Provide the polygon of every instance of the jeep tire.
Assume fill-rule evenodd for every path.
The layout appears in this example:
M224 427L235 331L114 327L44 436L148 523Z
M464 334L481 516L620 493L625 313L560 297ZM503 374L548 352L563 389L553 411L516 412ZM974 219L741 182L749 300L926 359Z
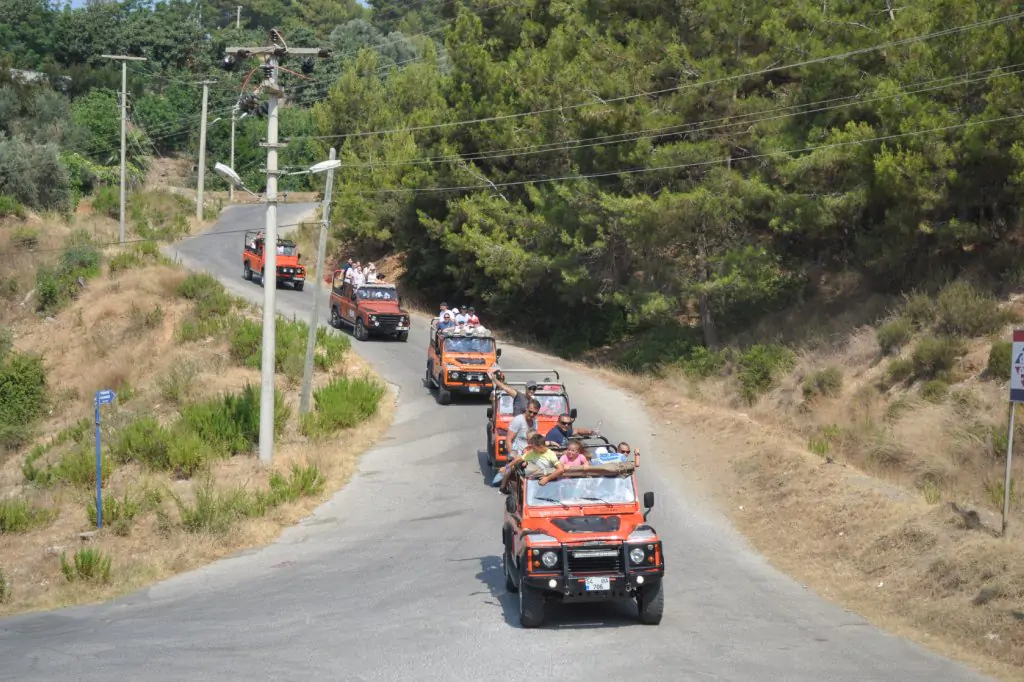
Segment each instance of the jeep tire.
M330 319L331 326L337 329L340 329L342 325L342 321L339 314L336 306L332 306L331 310Z
M369 335L361 317L357 317L356 324L354 330L354 335L357 340L364 341L368 338Z
M507 543L505 544L502 563L505 576L505 585L508 592L512 593L516 593L518 590L516 583L512 574L511 558Z
M304 287L304 281L297 281L293 284L295 292L296 291L300 291L299 292L303 291Z
M396 337L398 341L403 342L407 342L408 340L408 331L405 331L398 333Z
M659 580L645 586L638 591L636 598L638 609L639 619L643 624L654 625L660 624L663 615L664 605L664 594L661 581Z
M445 388L443 382L441 382L438 389L438 402L443 405L449 405L451 402L451 392Z
M248 281L252 281L252 275L253 275L250 264L247 260L244 264L243 279Z
M543 593L539 590L524 583L520 582L519 589L519 617L521 626L525 628L532 628L539 627L544 621L544 612L545 602Z

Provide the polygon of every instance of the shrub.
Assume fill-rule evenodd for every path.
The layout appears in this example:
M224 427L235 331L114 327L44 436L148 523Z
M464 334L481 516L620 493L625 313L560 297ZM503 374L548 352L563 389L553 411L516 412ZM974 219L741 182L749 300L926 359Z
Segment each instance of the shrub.
M5 604L10 602L12 595L12 586L5 573L1 567L0 569L0 604Z
M103 495L103 518L104 526L112 528L115 534L119 536L126 536L130 534L132 522L142 510L142 505L141 501L132 497L127 492L119 499L113 495ZM89 524L95 528L97 522L97 511L95 498L88 503L86 511Z
M110 456L120 464L136 462L154 470L166 470L170 468L171 435L153 416L143 416L131 422L116 435L110 449Z
M354 427L374 415L386 390L382 384L368 377L351 379L347 377L338 377L314 391L315 409L303 416L302 429L303 433L309 436L321 437L342 429Z
M906 380L912 377L914 372L914 362L909 358L902 358L898 357L892 359L886 369L885 376L886 383L894 383Z
M111 186L103 186L96 192L91 201L91 205L94 212L104 215L113 219L120 219L120 198L119 189Z
M72 564L67 561L65 553L62 552L60 557L62 573L68 582L78 581L104 583L109 582L111 574L111 559L95 548L84 548L75 552Z
M8 352L0 361L0 433L0 449L14 450L23 446L31 439L33 426L45 413L48 408L48 389L46 372L41 357L15 352Z
M169 466L174 475L178 478L191 478L200 473L208 470L211 462L226 455L212 444L207 442L195 432L183 427L176 427L173 432L169 452Z
M927 337L920 340L915 347L911 357L915 378L934 378L940 374L947 373L955 367L957 359L965 352L965 346L961 340L951 337Z
M795 356L791 350L780 345L775 344L765 345L758 344L749 348L741 354L738 360L738 379L741 389L741 394L746 402L753 403L759 395L769 390L775 385L778 375L792 368L795 362Z
M207 273L192 273L177 287L179 295L194 302L194 313L198 320L207 320L224 316L231 312L234 307L234 302L221 283Z
M27 500L19 498L0 499L0 534L11 533L25 533L33 529L47 526L55 520L57 516L56 510L29 505Z
M999 307L999 303L994 297L978 290L967 282L957 281L946 286L940 293L938 299L939 329L947 334L974 337L996 332L1009 322L1016 319L1016 315Z
M275 323L276 335L275 371L297 380L302 374L305 356L308 331L308 325L300 321L277 318ZM240 322L232 332L229 341L231 358L245 367L260 368L262 360L262 323L246 319ZM317 332L314 361L318 367L325 369L336 364L350 347L348 337L332 334L322 327Z
M178 404L184 403L191 391L194 382L199 373L199 366L190 360L186 360L173 367L167 375L158 380L159 389L162 398L170 402Z
M13 217L23 219L27 216L24 206L14 197L5 194L0 196L0 218L4 218Z
M681 361L683 372L688 376L698 379L704 379L721 372L728 361L728 350L713 351L704 346L698 346L693 348L688 358Z
M920 293L914 293L905 297L903 314L912 324L922 328L931 324L936 319L936 305L926 294Z
M876 338L883 353L889 355L900 350L910 339L913 333L913 325L909 318L903 317L898 317L887 322L880 326L876 332Z
M194 503L188 504L175 494L173 498L178 508L182 527L188 532L194 533L203 532L215 534L223 534L230 530L236 521L245 518L257 517L265 513L267 507L261 503L262 499L240 487L233 488L222 491L215 488L211 480L207 479L196 488Z
M259 441L260 391L247 383L240 395L225 394L219 399L213 399L187 406L182 412L181 423L220 453L231 455L249 452ZM284 403L283 395L275 389L275 434L279 436L285 427L290 411Z
M924 383L921 388L921 394L924 399L936 403L941 402L946 397L949 388L949 384L943 380L933 379Z
M83 230L77 230L67 240L62 254L57 265L41 265L36 272L36 288L38 308L41 312L52 313L62 308L77 297L79 289L79 278L85 280L96 277L100 272L101 253L94 244L90 235Z
M13 348L13 334L7 327L0 327L0 362L4 362L10 352Z
M986 374L991 377L1003 380L1009 380L1011 371L1012 361L1012 342L1000 340L993 343L989 352Z
M832 397L836 396L841 392L843 383L843 375L841 370L836 367L830 367L817 371L803 381L803 392L805 399L810 399L817 395Z
M685 326L673 320L648 330L638 335L637 341L619 357L618 364L629 371L659 373L664 366L674 364L691 355L697 347L703 347L703 335L701 329Z
M262 493L265 502L269 508L284 503L294 502L302 497L319 495L322 491L326 483L325 477L314 463L301 468L298 464L293 464L291 468L291 474L287 477L276 471L271 473L269 481L270 489L269 493Z
M167 260L160 252L155 242L142 242L133 244L130 248L115 255L109 262L109 274L113 276L123 271L156 263L163 263Z

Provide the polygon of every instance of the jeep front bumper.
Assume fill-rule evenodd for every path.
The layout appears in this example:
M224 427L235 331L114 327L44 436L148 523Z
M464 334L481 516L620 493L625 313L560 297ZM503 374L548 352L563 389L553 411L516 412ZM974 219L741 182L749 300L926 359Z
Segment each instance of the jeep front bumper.
M612 599L634 598L637 590L650 585L660 583L664 576L658 572L652 571L648 573L638 573L626 575L610 575L572 576L567 578L563 575L555 573L549 574L529 574L524 577L525 584L549 594L551 596L558 596L564 601L602 601Z

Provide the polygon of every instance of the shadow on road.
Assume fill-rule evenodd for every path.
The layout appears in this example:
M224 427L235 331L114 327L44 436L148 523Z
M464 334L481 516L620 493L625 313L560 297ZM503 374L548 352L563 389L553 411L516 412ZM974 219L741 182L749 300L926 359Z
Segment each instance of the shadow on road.
M495 473L488 461L488 452L485 450L477 450L477 456L479 469L485 486L492 488L497 492L497 488L492 485L492 481Z
M546 617L541 629L556 630L572 630L617 628L630 626L643 627L638 620L635 602L628 600L569 604L563 604L556 601L548 601L545 608ZM501 557L497 556L489 556L480 558L481 570L476 576L488 589L497 604L501 607L506 624L521 630L519 622L518 595L507 591Z

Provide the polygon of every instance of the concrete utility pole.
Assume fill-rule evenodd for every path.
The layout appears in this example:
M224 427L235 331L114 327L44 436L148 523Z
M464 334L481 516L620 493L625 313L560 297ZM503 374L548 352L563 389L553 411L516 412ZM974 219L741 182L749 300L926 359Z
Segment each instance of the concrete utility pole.
M209 85L218 81L205 80L197 83L203 85L200 144L199 153L198 170L197 191L196 218L199 222L203 220L205 171L206 157L207 120L208 102L208 91Z
M232 108L231 123L230 158L230 167L234 170L235 150L235 141L237 117L238 106L237 104ZM234 203L234 192L235 188L234 184L229 183L229 203Z
M120 203L119 226L119 242L124 244L126 231L125 226L126 191L126 135L127 113L127 61L146 61L147 58L121 55L111 55L103 54L103 58L118 60L122 62L121 114L121 138L120 161Z
M302 390L300 398L300 415L304 415L308 411L310 398L314 361L315 343L318 326L318 316L321 292L323 285L325 255L333 186L334 168L328 170L323 205L323 211L319 235L316 264L316 278L313 303L308 333ZM336 150L333 146L330 150L329 160L334 161L336 157Z
M259 457L262 464L268 465L272 462L274 449L274 432L276 332L276 307L277 265L276 261L277 231L277 181L279 172L277 166L277 150L284 145L278 143L278 101L285 94L277 81L278 59L285 55L314 55L329 56L330 51L322 48L288 48L279 31L273 28L270 32L271 45L256 47L226 47L226 53L241 58L266 55L266 61L262 67L264 77L260 87L269 96L267 142L261 146L267 147L267 205L264 249L265 257L265 276L260 280L264 290L261 370L261 392L259 436Z
M240 18L242 7L240 5L236 7L236 30L240 29Z

